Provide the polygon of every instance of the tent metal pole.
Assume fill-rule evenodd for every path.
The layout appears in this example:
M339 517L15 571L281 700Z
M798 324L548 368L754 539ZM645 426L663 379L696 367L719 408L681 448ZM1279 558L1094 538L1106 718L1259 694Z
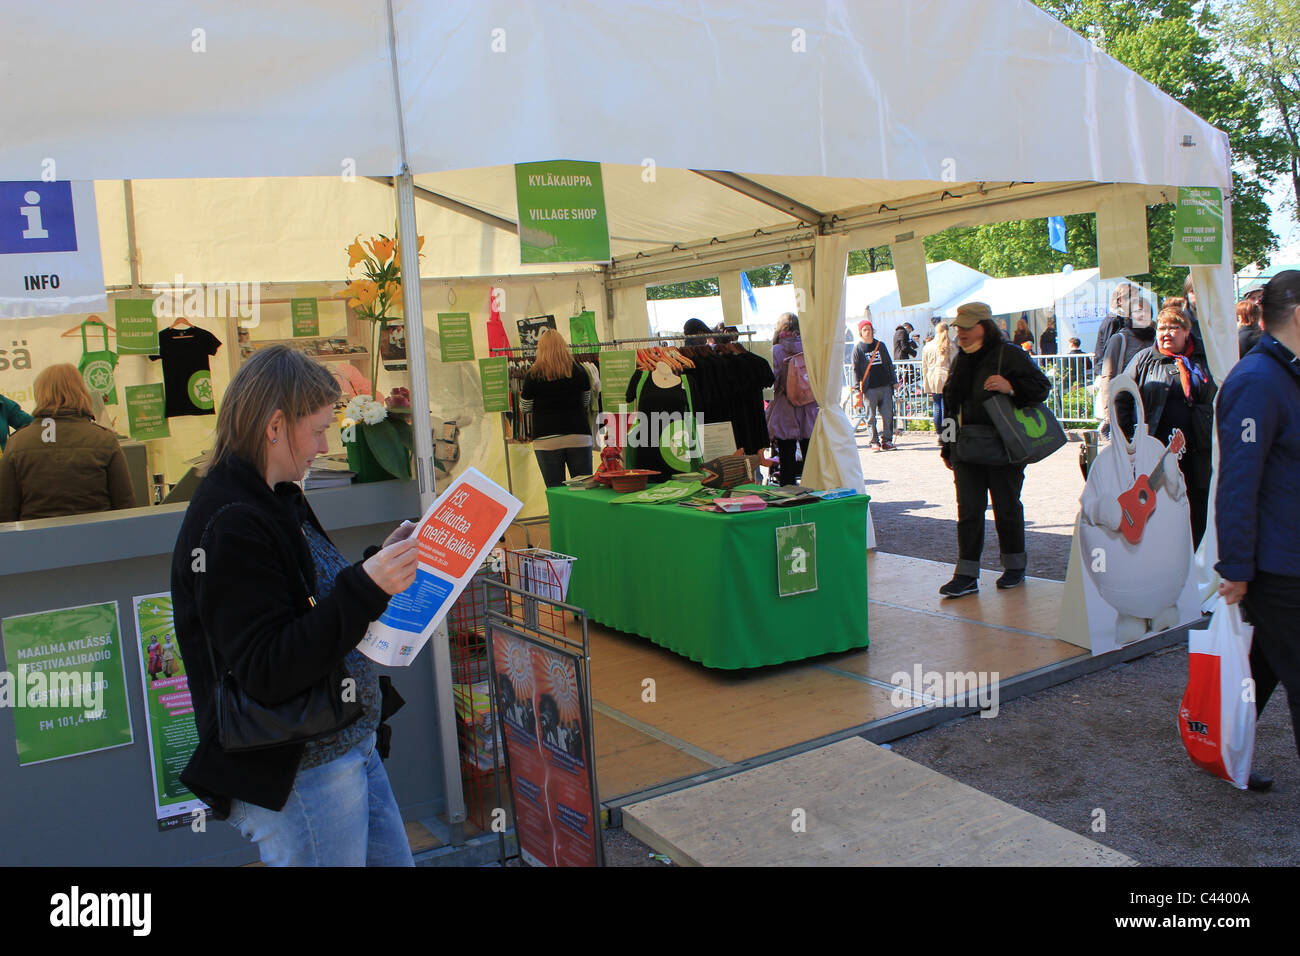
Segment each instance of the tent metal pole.
M423 514L435 500L433 441L425 345L414 188L407 152L392 0L387 0L388 35L395 110L401 158L401 170L394 182L401 256L401 275L418 277L416 282L403 282L403 302L411 396L415 475ZM437 728L441 754L441 767L446 796L446 816L453 845L463 842L466 813L452 688L449 641L445 622L436 628L429 643L434 682Z
M131 180L123 180L128 261L130 272L131 290L139 289L139 258L136 243L135 215L133 195L133 184Z

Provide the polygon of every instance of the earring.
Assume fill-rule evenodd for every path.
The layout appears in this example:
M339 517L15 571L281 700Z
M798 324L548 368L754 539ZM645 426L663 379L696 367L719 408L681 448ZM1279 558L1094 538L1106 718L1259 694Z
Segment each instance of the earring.
M278 438L273 438L272 440L272 444L277 444L278 442Z

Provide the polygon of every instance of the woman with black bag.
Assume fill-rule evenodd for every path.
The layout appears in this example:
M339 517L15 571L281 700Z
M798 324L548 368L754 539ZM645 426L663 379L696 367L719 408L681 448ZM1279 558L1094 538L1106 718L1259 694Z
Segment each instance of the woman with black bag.
M386 751L386 719L401 703L371 661L355 649L369 626L386 608L390 597L413 584L417 558L411 524L405 522L365 561L353 565L335 549L297 485L315 456L325 451L340 388L329 372L306 356L281 345L257 351L237 372L226 391L218 414L214 447L203 478L188 507L174 552L171 583L176 631L189 679L199 742L180 780L255 844L267 865L414 865L398 808L380 758Z
M954 473L958 511L957 531L959 555L953 579L939 590L947 598L977 593L987 503L991 497L1004 572L997 582L998 589L1011 589L1023 583L1027 564L1023 508L1020 498L1025 466L1012 464L983 403L997 393L1005 394L1018 409L1042 402L1050 393L1051 383L1025 351L1005 341L986 303L974 302L959 306L955 322L960 353L953 363L943 394L945 420L941 435L943 461Z

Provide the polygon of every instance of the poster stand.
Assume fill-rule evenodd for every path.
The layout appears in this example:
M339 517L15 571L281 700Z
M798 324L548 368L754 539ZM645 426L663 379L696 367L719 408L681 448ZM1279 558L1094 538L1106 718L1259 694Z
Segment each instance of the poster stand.
M546 585L529 590L489 578L485 583L487 595L486 630L493 727L499 727L519 857L530 866L604 866L604 853L600 806L594 762L592 695L590 685L590 649L585 610L538 594ZM580 640L567 637L566 619L570 614L579 624ZM505 835L499 830L500 862L506 864Z

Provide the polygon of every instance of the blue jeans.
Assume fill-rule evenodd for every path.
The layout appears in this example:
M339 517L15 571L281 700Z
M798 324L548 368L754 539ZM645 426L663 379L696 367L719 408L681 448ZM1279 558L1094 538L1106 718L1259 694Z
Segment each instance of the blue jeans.
M567 466L569 477L578 477L592 474L592 458L593 450L591 446L550 450L534 450L538 465L546 487L557 487L565 482L565 471Z
M299 771L284 809L277 812L235 798L228 822L257 845L262 862L270 866L415 866L404 827L385 769L375 748L376 738L374 732L346 754L320 766Z
M933 405L933 420L935 428L936 436L942 434L943 424L943 398L942 393L931 393L931 397Z

